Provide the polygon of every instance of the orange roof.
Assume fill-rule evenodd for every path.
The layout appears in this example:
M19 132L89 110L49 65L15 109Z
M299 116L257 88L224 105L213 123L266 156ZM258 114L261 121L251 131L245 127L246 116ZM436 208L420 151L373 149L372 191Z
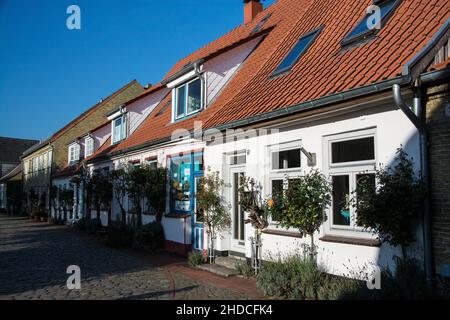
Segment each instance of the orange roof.
M295 105L351 89L398 77L404 65L416 55L430 40L433 35L449 16L450 6L449 1L431 0L402 0L386 24L374 38L356 46L343 48L339 42L356 26L373 0L356 1L352 0L331 1L327 0L280 0L266 9L250 25L242 25L175 64L165 79L178 72L187 64L206 57L247 38L259 21L269 13L273 14L264 27L271 30L252 54L242 65L236 74L223 89L217 99L202 112L183 121L171 123L171 107L160 113L164 106L172 97L169 93L143 123L128 139L104 152L114 153L164 139L170 136L175 129L181 128L191 130L195 121L203 121L203 128L209 128ZM324 28L313 44L287 74L271 78L272 73L297 42L299 37L323 25Z

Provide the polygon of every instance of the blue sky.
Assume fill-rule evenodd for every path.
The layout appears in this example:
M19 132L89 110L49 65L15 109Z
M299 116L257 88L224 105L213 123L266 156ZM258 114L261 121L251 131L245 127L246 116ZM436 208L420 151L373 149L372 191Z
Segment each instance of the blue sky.
M0 135L22 138L44 139L88 108L133 79L137 79L142 85L158 82L176 61L242 23L243 17L243 0L70 0L0 0ZM68 30L66 26L67 6L77 4L81 10L81 30ZM275 1L266 0L265 7Z

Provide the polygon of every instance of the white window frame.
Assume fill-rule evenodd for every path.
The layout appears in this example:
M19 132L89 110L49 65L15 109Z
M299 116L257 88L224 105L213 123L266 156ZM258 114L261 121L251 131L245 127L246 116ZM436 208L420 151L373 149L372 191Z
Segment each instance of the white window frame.
M190 116L197 113L201 112L204 108L204 90L205 90L203 82L199 77L195 77L195 78L181 84L172 89L172 109L173 121L177 121ZM200 81L200 85L201 105L200 109L188 113L188 106L189 88L189 84L194 82L198 80ZM184 111L182 115L177 115L178 99L177 94L178 96L178 90L183 87L185 87L185 106Z
M152 164L156 164L157 169L158 167L158 159L156 158L153 159L147 160L146 159L145 163L147 166L151 166Z
M85 157L87 157L91 156L94 152L94 138L90 136L89 136L85 138Z
M75 163L80 160L80 147L79 143L74 143L68 146L68 164Z
M121 116L117 117L112 120L111 131L111 144L116 144L126 139L128 130L127 129L128 122L127 119L127 114L122 114ZM115 124L120 118L122 122L121 122L120 128L121 126L120 132L120 136L117 138L114 133L115 131Z
M267 146L267 159L269 159L268 164L266 170L270 173L266 177L266 197L272 195L272 184L274 180L289 180L293 179L298 178L303 174L302 164L303 164L302 154L300 150L300 167L296 168L280 169L273 169L273 153L278 152L291 150L298 149L302 149L302 140L301 139L297 140L272 145ZM269 221L269 228L278 226L280 222L274 221L270 216ZM283 186L286 191L287 186Z
M324 173L330 177L330 183L332 183L332 176L349 175L349 189L350 195L356 188L356 176L362 174L371 174L375 173L375 169L378 157L377 142L377 135L376 128L368 128L355 131L342 133L323 137L324 165ZM364 138L374 137L374 160L357 161L341 163L332 163L332 143L344 141L363 139ZM340 236L355 236L361 238L367 238L371 239L374 237L371 232L364 229L356 225L356 215L355 208L350 206L350 226L335 225L333 222L333 199L326 211L327 218L324 224L324 228L325 234Z

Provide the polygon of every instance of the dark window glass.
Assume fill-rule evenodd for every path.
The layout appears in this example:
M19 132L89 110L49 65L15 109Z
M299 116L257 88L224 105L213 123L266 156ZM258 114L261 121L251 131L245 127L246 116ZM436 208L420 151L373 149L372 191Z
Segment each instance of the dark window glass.
M333 224L341 226L350 226L350 216L349 193L349 175L343 175L341 176L332 176L333 192Z
M274 170L285 169L296 168L300 168L301 165L300 161L300 149L291 149L293 150L289 150L277 152L273 152L272 155L272 169Z
M368 21L372 14L366 14L365 16L348 35L344 38L343 42L344 44L356 39L363 37L366 34L372 32L368 27ZM377 4L380 8L381 20L383 22L388 14L390 13L396 4L397 0L391 0L389 1L385 1L381 3Z
M369 137L367 138L357 139L338 142L332 143L332 163L343 163L348 162L370 160L375 160L374 137Z
M284 189L283 183L284 184L283 180L279 179L281 180L272 180L272 198L275 203L277 202L277 198L278 199L283 195ZM276 211L274 211L271 217L272 221L276 221L275 222L280 220L280 218L276 213Z
M188 108L187 113L189 114L197 111L201 109L201 81L202 80L198 79L188 84Z
M358 191L361 184L363 183L371 188L373 188L373 193L375 193L376 182L375 179L375 174L357 174L356 177L357 184L356 189L356 193L358 196Z
M300 58L306 51L313 41L320 30L315 31L310 33L300 39L285 58L280 64L274 72L274 76L275 75L282 73L291 69L292 67Z

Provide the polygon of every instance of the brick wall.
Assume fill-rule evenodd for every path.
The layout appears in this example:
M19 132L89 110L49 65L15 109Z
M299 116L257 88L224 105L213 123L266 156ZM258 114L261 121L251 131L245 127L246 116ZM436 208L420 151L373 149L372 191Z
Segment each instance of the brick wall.
M450 275L450 118L446 113L446 104L450 103L450 83L444 83L433 86L427 89L426 113L429 137L430 174L431 176L431 201L433 221L433 245L436 273Z

